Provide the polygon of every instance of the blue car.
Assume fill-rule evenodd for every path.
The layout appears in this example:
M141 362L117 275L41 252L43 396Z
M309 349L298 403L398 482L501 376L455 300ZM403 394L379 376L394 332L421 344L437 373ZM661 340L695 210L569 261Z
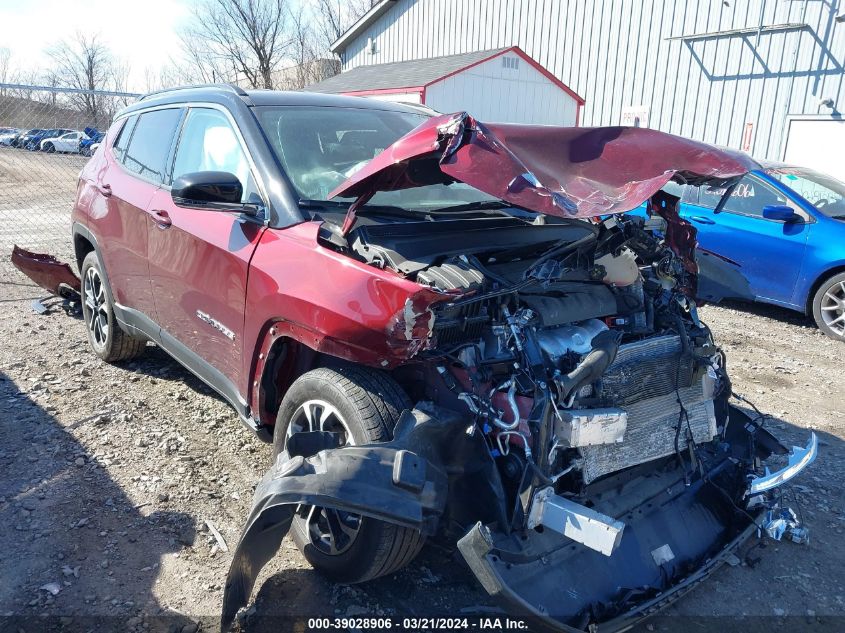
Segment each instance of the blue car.
M79 153L84 156L91 156L93 153L94 146L100 143L105 135L106 134L92 127L85 127L84 132L87 137L81 140L79 144Z
M811 315L822 332L839 341L845 341L845 183L811 169L780 164L760 162L760 170L752 171L730 188L695 187L670 184L664 190L681 197L680 215L698 229L700 280L709 289L704 298L737 298L773 304Z

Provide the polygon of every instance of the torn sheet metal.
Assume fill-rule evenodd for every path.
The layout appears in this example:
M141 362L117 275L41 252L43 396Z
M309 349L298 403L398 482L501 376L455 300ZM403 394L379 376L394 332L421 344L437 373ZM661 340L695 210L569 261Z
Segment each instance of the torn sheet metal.
M70 298L66 289L79 293L81 286L79 277L74 273L69 264L60 261L51 255L31 252L15 245L12 252L11 261L14 266L38 285L54 295Z
M816 434L812 432L807 445L805 448L794 446L788 458L788 465L772 474L767 467L765 475L753 478L746 494L748 496L755 495L777 487L785 483L795 477L815 460L818 450L818 442Z
M582 128L504 124L483 124L464 112L431 118L398 140L334 190L330 195L357 198L344 224L344 233L350 229L356 209L379 191L397 190L457 180L466 183L494 197L526 209L559 217L586 218L632 210L647 200L673 178L683 182L723 184L761 166L745 154L649 129L620 127Z

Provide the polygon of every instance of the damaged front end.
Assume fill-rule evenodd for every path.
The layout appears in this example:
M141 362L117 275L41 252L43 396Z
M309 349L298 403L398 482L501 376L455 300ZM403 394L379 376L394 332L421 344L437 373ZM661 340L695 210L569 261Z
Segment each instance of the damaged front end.
M789 452L754 419L729 404L732 392L724 355L697 313L696 230L677 215L679 199L660 190L669 181L728 184L752 167L744 157L657 132L619 128L593 130L484 125L463 114L432 118L375 158L334 192L356 198L333 244L345 255L412 280L429 293L410 300L388 329L389 338L418 343L407 363L389 369L416 405L401 416L391 443L339 447L329 433L296 433L260 485L227 579L222 623L225 629L248 600L258 573L277 549L299 505L315 505L409 527L459 550L483 588L538 627L554 630L617 630L656 611L702 580L750 536L770 526L774 533L801 537L791 516L778 506L776 488L811 463L817 450L814 436L806 449L796 449L785 468L772 474L761 466L768 457ZM534 216L456 217L447 221L358 221L355 214L376 192L461 181ZM595 217L633 208L647 200L649 218Z

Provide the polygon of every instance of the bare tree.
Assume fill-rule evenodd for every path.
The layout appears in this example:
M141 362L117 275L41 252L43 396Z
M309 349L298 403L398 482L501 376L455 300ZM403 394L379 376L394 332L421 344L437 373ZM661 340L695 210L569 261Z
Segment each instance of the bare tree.
M9 48L4 47L0 47L0 83L4 84L9 82L11 70L10 62L11 58L11 52ZM0 90L0 95L5 96L6 94L6 88L2 87Z
M332 62L325 64L324 76L319 79L339 73L341 69L340 60L330 54L330 46L335 41L352 25L372 7L374 0L315 0L317 46L324 56Z
M94 125L103 125L112 113L107 100L93 92L99 90L113 90L124 81L127 69L118 64L107 47L99 41L99 35L87 35L79 31L72 39L63 41L47 51L54 64L47 76L63 86L87 91L78 93L70 93L67 98L70 104L86 114Z
M10 72L9 83L16 84L23 86L29 86L40 83L40 74L38 70L32 69L28 70L17 69ZM7 93L8 95L24 99L32 99L34 92L32 88L16 88L14 89L9 89Z
M318 63L318 52L316 48L316 35L309 23L309 17L301 6L297 11L291 11L290 20L290 56L293 62L293 66L282 70L278 75L280 87L298 90L320 79L315 76L315 68Z
M235 78L242 78L249 88L274 88L274 72L289 52L290 42L287 30L290 13L287 0L204 0L197 8L195 22L182 33L183 47L187 56L201 62L199 68L212 73L212 77L203 77L204 81L232 80L227 76L234 73ZM216 77L217 72L223 74L221 78Z
M212 83L237 83L237 73L227 55L218 53L209 46L205 39L193 33L194 29L190 28L180 34L182 52L181 59L171 60L168 75L170 80L174 81L176 85Z

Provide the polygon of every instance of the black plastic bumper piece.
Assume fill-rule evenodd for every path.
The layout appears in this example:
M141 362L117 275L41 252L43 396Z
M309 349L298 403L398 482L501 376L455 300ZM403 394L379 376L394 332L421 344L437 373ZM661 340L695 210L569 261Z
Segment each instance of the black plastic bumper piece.
M289 529L298 505L304 504L350 512L418 530L427 535L433 534L446 504L448 489L447 475L431 454L439 438L454 437L454 425L461 422L453 417L437 419L419 410L404 413L396 427L394 440L386 443L323 449L311 457L282 453L257 487L251 512L235 551L225 585L221 626L224 631L230 627L239 609L247 604L259 572L276 552ZM303 452L309 452L331 443L328 434L314 434L291 444Z
M547 529L543 534L530 530L523 535L505 535L478 523L458 542L459 550L482 586L510 612L522 616L538 630L574 632L587 630L604 633L625 629L664 608L702 581L756 531L756 526L747 515L739 512L721 490L741 481L744 475L734 462L725 460L710 472L710 482L701 479L687 487L680 476L664 488L653 474L632 485L652 493L641 495L634 489L627 491L641 500L616 517L626 524L620 544L611 556L606 556Z

